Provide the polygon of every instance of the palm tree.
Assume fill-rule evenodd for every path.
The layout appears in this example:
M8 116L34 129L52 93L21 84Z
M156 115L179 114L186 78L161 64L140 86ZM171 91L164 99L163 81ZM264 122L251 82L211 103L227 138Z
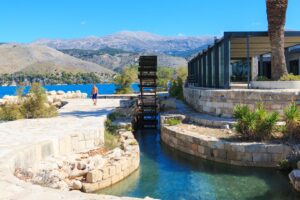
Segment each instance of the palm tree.
M268 25L268 29L271 47L271 51L272 57L271 66L272 64L271 75L273 80L279 80L281 76L282 76L288 73L286 65L286 62L284 50L284 29L286 18L286 13L288 2L288 0L266 0L267 11Z

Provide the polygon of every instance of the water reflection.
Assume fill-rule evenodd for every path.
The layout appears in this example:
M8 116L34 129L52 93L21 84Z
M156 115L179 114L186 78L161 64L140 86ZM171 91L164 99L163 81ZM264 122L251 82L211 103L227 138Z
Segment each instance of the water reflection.
M273 169L257 168L249 168L226 165L213 162L197 158L170 148L165 144L159 143L159 135L154 132L144 132L136 135L141 151L141 161L140 170L134 173L128 178L121 182L98 192L101 193L122 196L142 197L149 196L155 198L170 200L199 200L206 199L211 200L220 199L224 200L241 199L272 199L276 200L295 199L300 199L300 196L294 192L288 182L287 175Z

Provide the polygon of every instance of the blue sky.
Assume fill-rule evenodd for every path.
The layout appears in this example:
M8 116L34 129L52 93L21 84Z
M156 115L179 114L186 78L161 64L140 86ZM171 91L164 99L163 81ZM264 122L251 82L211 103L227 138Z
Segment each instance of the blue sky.
M190 36L201 35L215 35L219 36L222 32L227 31L267 30L267 22L266 15L265 0L1 0L0 23L0 42L30 42L42 38L76 38L90 36L101 36L124 30L139 31L145 31L157 34L173 36L180 35ZM286 29L295 30L300 30L300 0L289 0Z

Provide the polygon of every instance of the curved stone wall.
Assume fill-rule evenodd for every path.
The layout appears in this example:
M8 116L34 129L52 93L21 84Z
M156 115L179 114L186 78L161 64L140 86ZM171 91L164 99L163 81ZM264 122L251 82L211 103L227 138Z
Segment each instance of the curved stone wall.
M134 199L138 198L119 197L96 194L88 194L77 191L64 191L40 186L18 179L14 174L16 168L28 168L41 161L45 158L51 155L68 155L72 153L80 152L99 147L104 141L104 123L106 119L106 115L115 107L119 105L119 101L104 102L106 110L101 112L102 107L99 106L96 112L94 106L90 107L90 100L79 100L73 100L61 110L61 116L54 118L46 119L21 120L10 122L0 123L0 137L5 141L0 143L0 188L5 188L0 191L0 199L41 199L45 200L60 199L85 200L92 199L105 199L109 200ZM125 172L125 176L134 171L133 166ZM109 183L112 184L121 179L114 177L114 180L110 179ZM136 168L137 162L136 156L133 164ZM79 107L84 111L78 112ZM109 177L114 173L109 172ZM130 163L133 159L128 159ZM31 131L31 133L27 132L22 131ZM124 174L121 178L125 178Z
M138 169L140 160L140 153L138 144L133 135L131 131L121 131L119 132L121 139L121 146L124 150L124 154L119 156L113 156L107 155L107 157L110 157L109 164L105 165L102 169L98 170L98 169L93 170L87 173L86 177L86 181L83 185L83 192L93 192L102 189L118 182L122 180Z
M235 106L239 104L247 105L251 108L254 108L257 102L263 102L266 109L270 111L277 111L281 114L283 114L283 109L287 106L292 102L300 102L300 89L296 90L270 90L248 89L235 89L225 90L219 89L206 89L194 87L192 88L184 88L184 97L187 103L197 111L202 113L206 113L217 116L232 117L233 111Z
M161 126L161 138L163 142L172 147L186 153L206 159L224 163L235 165L246 166L269 167L276 167L279 161L285 158L290 154L292 150L289 146L281 144L274 144L258 143L254 142L250 143L244 142L239 143L237 142L229 142L212 137L210 137L187 131L182 132L174 126L170 126L163 124Z

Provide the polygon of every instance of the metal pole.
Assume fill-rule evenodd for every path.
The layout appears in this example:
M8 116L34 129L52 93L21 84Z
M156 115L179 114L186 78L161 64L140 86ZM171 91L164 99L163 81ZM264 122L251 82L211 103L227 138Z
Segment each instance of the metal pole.
M250 59L250 42L249 44L250 37L251 36L247 35L247 66L248 70L247 77L247 86L249 90L250 86L250 76L251 72Z

